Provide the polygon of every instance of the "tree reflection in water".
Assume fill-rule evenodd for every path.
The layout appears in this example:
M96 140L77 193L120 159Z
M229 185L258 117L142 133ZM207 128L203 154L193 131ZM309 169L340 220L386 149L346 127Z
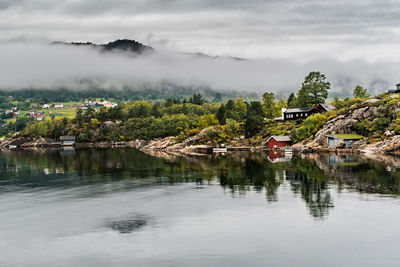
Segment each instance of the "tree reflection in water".
M119 149L97 150L93 149L71 152L57 151L35 152L31 151L15 152L0 152L0 192L17 186L23 188L50 187L71 187L85 185L111 183L125 181L112 190L129 190L136 187L153 186L186 182L194 182L198 184L205 184L217 182L226 190L230 191L233 196L246 194L248 191L265 192L267 202L274 202L279 200L279 189L286 180L295 195L299 195L305 202L312 216L316 218L323 218L335 204L329 191L335 184L338 189L349 188L362 192L396 194L400 193L400 172L393 168L388 171L388 167L380 163L362 158L340 157L312 154L306 157L294 157L291 161L271 163L266 154L244 153L230 154L225 157L206 156L202 157L187 157L173 156L160 153L158 158L133 149ZM142 225L142 222L128 221L111 224L110 228L117 228L121 225L128 228ZM94 186L92 194L100 194L104 192Z
M146 216L140 215L136 216L133 216L130 218L111 220L105 223L105 226L122 234L132 233L133 232L141 229L147 225L148 225L149 220Z

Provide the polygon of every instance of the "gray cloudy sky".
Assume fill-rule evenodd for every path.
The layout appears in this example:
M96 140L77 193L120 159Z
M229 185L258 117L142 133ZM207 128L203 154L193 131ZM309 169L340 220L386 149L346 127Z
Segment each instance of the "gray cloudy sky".
M106 42L118 38L132 38L155 46L164 45L183 51L198 51L214 55L231 55L252 58L268 58L317 59L323 57L333 57L338 60L361 59L369 61L388 60L393 61L399 59L400 51L397 47L400 40L400 1L386 0L220 0L61 0L0 0L0 42L30 41L47 42L56 40L71 41L85 41Z
M396 75L400 72L400 0L209 0L0 0L0 87L17 88L74 84L74 80L94 78L111 86L120 83L134 83L138 81L152 81L171 80L186 84L194 83L229 89L284 92L297 91L305 75L311 71L318 70L326 74L333 85L333 92L350 92L356 84L360 84L375 92L387 90L400 80ZM161 54L133 61L122 57L106 57L86 51L52 49L42 45L54 41L89 41L105 43L120 38L134 39L154 46ZM249 58L253 61L240 62L226 60L195 59L175 52L201 52L211 55L221 55Z

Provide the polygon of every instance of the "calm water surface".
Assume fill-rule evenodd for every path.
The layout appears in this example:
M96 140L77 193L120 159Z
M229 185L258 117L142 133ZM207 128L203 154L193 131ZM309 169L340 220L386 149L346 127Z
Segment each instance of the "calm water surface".
M239 154L222 157L185 158L160 155L164 158L150 156L133 149L57 151L39 152L0 152L0 266L398 266L400 259L400 172L396 168L400 161L394 158L386 159L384 163L358 158L330 155L313 155L285 160L273 154Z

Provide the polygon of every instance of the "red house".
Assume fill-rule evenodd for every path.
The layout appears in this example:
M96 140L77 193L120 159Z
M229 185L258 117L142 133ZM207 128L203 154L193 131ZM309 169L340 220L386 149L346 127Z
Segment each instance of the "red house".
M271 136L267 141L267 146L272 149L272 148L279 147L287 147L291 145L291 140L289 136Z

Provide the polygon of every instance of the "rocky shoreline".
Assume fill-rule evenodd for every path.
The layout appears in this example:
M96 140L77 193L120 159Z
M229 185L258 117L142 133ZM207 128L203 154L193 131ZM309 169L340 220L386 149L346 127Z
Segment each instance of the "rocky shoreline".
M161 139L156 139L148 141L142 140L138 140L122 142L114 142L110 141L87 143L75 143L74 148L78 149L101 148L135 148L148 153L155 152L163 152L173 154L200 155L205 155L204 151L212 149L211 146L197 143L201 139L201 134L189 138L181 142L175 142L176 138L172 136ZM400 135L397 135L383 141L372 144L356 144L357 147L345 149L327 148L319 145L301 144L296 144L292 146L294 152L306 154L311 153L324 153L347 154L393 155L400 155ZM0 150L8 150L12 147L16 147L24 149L53 148L62 146L51 139L38 138L34 139L22 138L16 138L14 139L7 139L0 142ZM227 144L226 147L228 152L243 151L256 152L269 151L270 149L264 145L258 146L252 146L237 144ZM281 150L277 147L276 151Z

